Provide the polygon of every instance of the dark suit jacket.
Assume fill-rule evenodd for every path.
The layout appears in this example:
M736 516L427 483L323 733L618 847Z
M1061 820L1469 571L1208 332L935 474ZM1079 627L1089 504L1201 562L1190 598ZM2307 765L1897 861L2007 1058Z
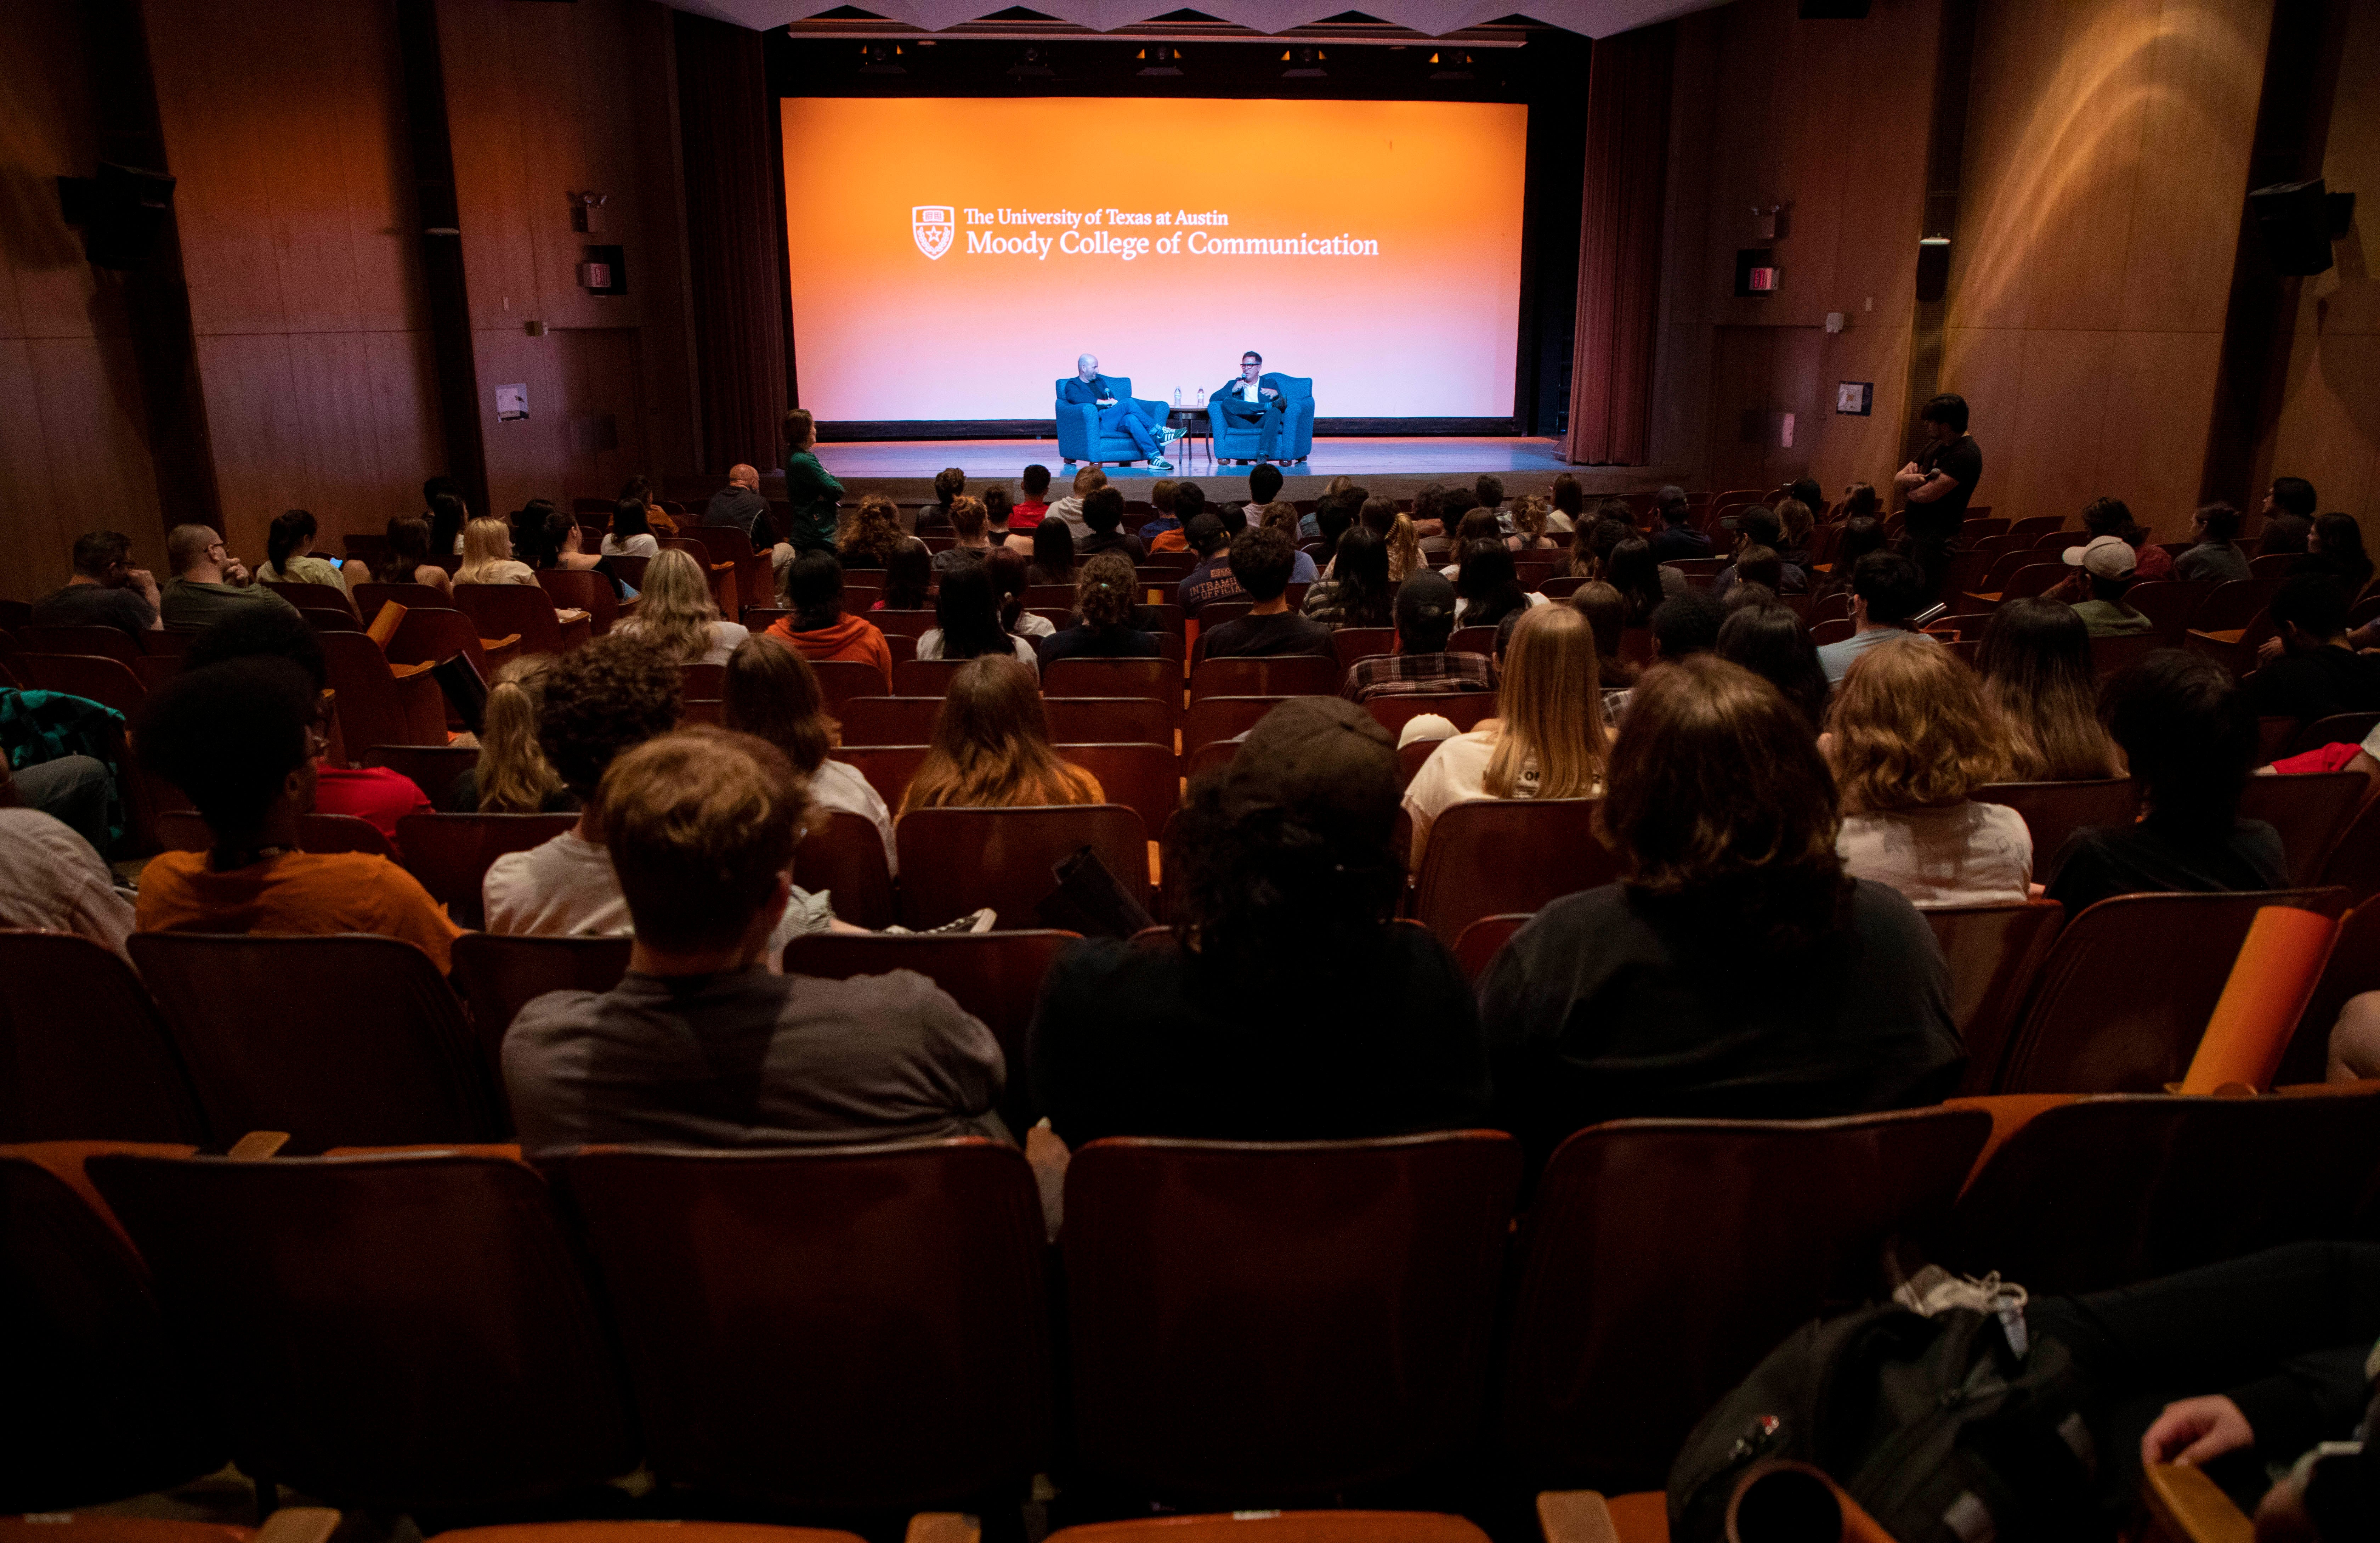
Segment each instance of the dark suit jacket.
M1078 376L1067 378L1060 388L1059 402L1073 405L1096 405L1101 398L1111 398L1121 402L1123 398L1104 375L1096 375L1092 383L1084 383Z
M1245 403L1239 395L1240 378L1236 373L1223 386L1209 394L1209 400L1221 399L1226 414L1253 419L1275 405L1286 408L1286 392L1285 378L1278 373L1265 372L1259 376L1258 388L1271 387L1278 395L1267 399L1261 395L1256 404Z

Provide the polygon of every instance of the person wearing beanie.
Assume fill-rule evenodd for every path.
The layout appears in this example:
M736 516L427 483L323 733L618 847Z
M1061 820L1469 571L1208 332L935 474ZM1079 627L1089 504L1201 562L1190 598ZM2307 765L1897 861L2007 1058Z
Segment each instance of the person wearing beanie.
M1031 1032L1031 1081L1036 1106L1069 1147L1112 1135L1254 1140L1343 1139L1472 1126L1486 1112L1489 1091L1474 998L1451 955L1430 933L1393 920L1404 870L1392 839L1400 796L1396 753L1388 734L1361 709L1336 698L1296 698L1273 710L1248 735L1230 765L1201 775L1168 830L1164 861L1179 894L1172 938L1158 943L1096 938L1069 945L1052 965Z

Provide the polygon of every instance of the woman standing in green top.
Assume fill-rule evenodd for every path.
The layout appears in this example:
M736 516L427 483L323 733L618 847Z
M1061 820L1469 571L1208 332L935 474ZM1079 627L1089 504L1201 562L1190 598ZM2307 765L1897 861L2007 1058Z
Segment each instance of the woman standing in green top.
M784 422L787 454L784 467L789 507L788 541L796 553L811 550L834 550L838 526L838 502L844 491L842 484L825 469L813 452L816 436L815 421L809 410L795 408L786 412Z

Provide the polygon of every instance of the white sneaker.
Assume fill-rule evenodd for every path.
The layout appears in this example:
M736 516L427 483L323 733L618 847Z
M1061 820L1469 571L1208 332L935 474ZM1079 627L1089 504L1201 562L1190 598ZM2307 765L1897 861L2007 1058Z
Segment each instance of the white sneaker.
M1182 437L1182 431L1168 426L1156 431L1156 436L1160 445L1169 444Z
M1160 457L1150 457L1147 463L1148 468L1150 471L1158 473L1171 473L1175 469L1173 465L1170 460Z
M978 933L992 929L997 923L997 912L985 906L943 924L924 929L912 929L897 925L881 929L885 934L923 935Z

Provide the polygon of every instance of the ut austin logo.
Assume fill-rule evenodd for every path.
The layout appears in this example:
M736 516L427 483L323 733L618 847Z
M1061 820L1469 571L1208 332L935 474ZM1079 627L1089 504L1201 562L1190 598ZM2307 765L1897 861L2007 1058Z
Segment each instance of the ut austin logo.
M954 206L928 205L912 207L912 231L917 246L929 260L937 260L951 248L954 228Z

